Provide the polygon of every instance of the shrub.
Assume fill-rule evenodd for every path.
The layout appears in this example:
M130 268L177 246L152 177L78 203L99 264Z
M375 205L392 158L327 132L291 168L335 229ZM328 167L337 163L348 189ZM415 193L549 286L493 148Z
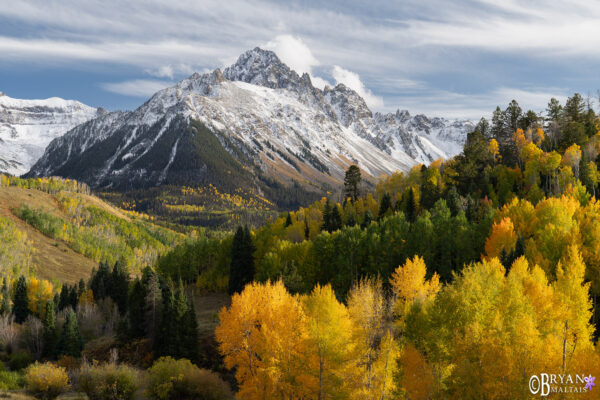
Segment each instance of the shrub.
M23 351L18 352L14 353L10 356L9 362L9 366L12 371L17 371L25 368L29 366L33 361L31 357L28 353Z
M20 372L1 370L0 373L0 390L15 390L23 388L25 383L23 374L24 373Z
M163 357L156 361L153 366L149 369L149 382L147 392L148 396L155 400L213 400L230 399L232 396L229 386L216 374L208 370L200 369L194 365L187 359L176 360L170 357Z
M84 366L79 373L78 384L80 389L85 392L90 400L131 400L139 387L140 373L135 368L122 364L118 365L111 363L102 365Z
M36 363L28 368L25 378L27 390L36 397L42 399L55 399L68 388L68 376L66 371L64 368L56 366L51 363L46 363L42 364Z

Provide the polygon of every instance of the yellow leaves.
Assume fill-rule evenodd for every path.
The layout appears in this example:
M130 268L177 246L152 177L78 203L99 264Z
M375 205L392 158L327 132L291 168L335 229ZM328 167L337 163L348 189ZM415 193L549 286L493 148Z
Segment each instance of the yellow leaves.
M65 368L57 366L51 363L38 364L37 362L28 368L25 376L25 380L28 391L35 394L41 398L55 398L68 389L68 376Z
M562 164L570 167L574 172L578 166L582 155L581 151L580 146L575 143L566 149L562 159Z
M488 145L488 150L492 155L495 161L499 154L499 146L498 142L494 139L491 139Z
M433 371L424 357L410 342L404 348L399 359L401 366L400 384L409 399L414 400L426 400L432 398L432 389L434 385L434 380Z
M426 272L426 267L423 258L419 256L415 256L412 260L408 259L404 265L397 268L392 275L390 282L398 303L403 307L412 305L416 301L422 302L436 295L441 287L437 273L434 273L431 279L427 281L425 278Z
M389 397L395 389L394 374L398 352L393 336L382 327L387 311L380 282L365 281L354 288L349 300L349 308L337 300L331 286L316 286L310 294L300 297L290 295L281 281L267 284L254 283L247 285L243 292L233 296L231 307L223 309L219 315L220 323L215 332L220 351L228 368L235 368L239 387L238 397L246 399L284 398L293 399L337 399L379 399Z
M298 298L287 293L281 281L274 283L267 283L263 285L256 283L249 284L242 293L234 295L230 309L224 308L219 315L220 323L215 332L220 351L228 368L236 368L236 377L240 385L239 398L257 399L279 397L297 398L304 389L294 377L299 374L298 368L302 365L297 361L305 352L307 333L308 328L305 316Z
M514 230L514 228L511 218L506 217L501 220L493 224L491 234L486 241L485 248L486 253L489 258L495 257L499 257L503 251L506 255L511 253L515 248L517 240L517 236Z
M52 300L53 296L53 286L49 281L45 280L40 280L36 278L31 278L28 283L29 308L35 315L42 316L45 310L46 304L48 301Z

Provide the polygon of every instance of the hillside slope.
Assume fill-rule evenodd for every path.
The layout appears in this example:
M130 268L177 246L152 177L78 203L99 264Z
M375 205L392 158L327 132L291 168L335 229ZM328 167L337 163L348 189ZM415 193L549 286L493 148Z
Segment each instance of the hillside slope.
M146 217L120 210L96 197L76 188L86 188L73 182L53 179L26 180L0 175L0 235L6 243L0 254L0 269L12 273L26 273L30 268L38 277L68 282L75 282L82 278L88 278L92 269L101 261L115 262L120 261L128 267L131 273L135 273L147 265L153 265L159 255L184 239L183 235L155 225Z

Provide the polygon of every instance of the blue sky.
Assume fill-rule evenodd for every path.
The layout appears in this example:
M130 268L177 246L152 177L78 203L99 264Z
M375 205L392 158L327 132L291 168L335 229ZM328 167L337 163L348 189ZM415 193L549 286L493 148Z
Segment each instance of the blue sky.
M477 119L515 98L526 108L542 111L550 97L565 98L575 92L591 96L597 107L600 84L600 2L585 0L541 1L448 0L356 1L352 0L275 2L227 0L144 1L28 0L0 0L0 90L14 98L44 98L57 96L111 109L135 109L158 89L168 86L196 71L203 72L232 64L243 51L258 46L274 49L283 61L300 72L309 72L317 85L345 83L361 93L373 110L392 111L399 108L435 116Z

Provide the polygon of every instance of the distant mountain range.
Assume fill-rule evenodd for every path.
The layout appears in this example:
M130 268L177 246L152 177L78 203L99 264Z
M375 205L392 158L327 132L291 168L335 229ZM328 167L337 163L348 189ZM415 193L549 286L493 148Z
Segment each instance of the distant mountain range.
M24 100L14 99L0 92L0 172L7 172L14 175L20 175L26 173L43 154L46 147L54 139L61 136L74 127L102 114L102 110L95 109L76 101L51 98L44 100Z
M470 121L452 121L420 115L412 116L406 111L384 114L371 112L364 100L353 90L341 84L321 90L313 86L307 74L299 75L279 60L275 53L257 48L243 53L233 66L201 75L196 73L172 87L159 91L135 111L103 113L77 126L51 142L27 176L57 175L82 180L95 188L124 190L164 185L199 185L212 183L228 190L242 187L266 194L274 186L299 185L308 191L323 192L340 183L348 166L357 163L368 180L399 170L405 171L419 163L428 163L437 158L448 158L460 152L467 134L474 127Z

